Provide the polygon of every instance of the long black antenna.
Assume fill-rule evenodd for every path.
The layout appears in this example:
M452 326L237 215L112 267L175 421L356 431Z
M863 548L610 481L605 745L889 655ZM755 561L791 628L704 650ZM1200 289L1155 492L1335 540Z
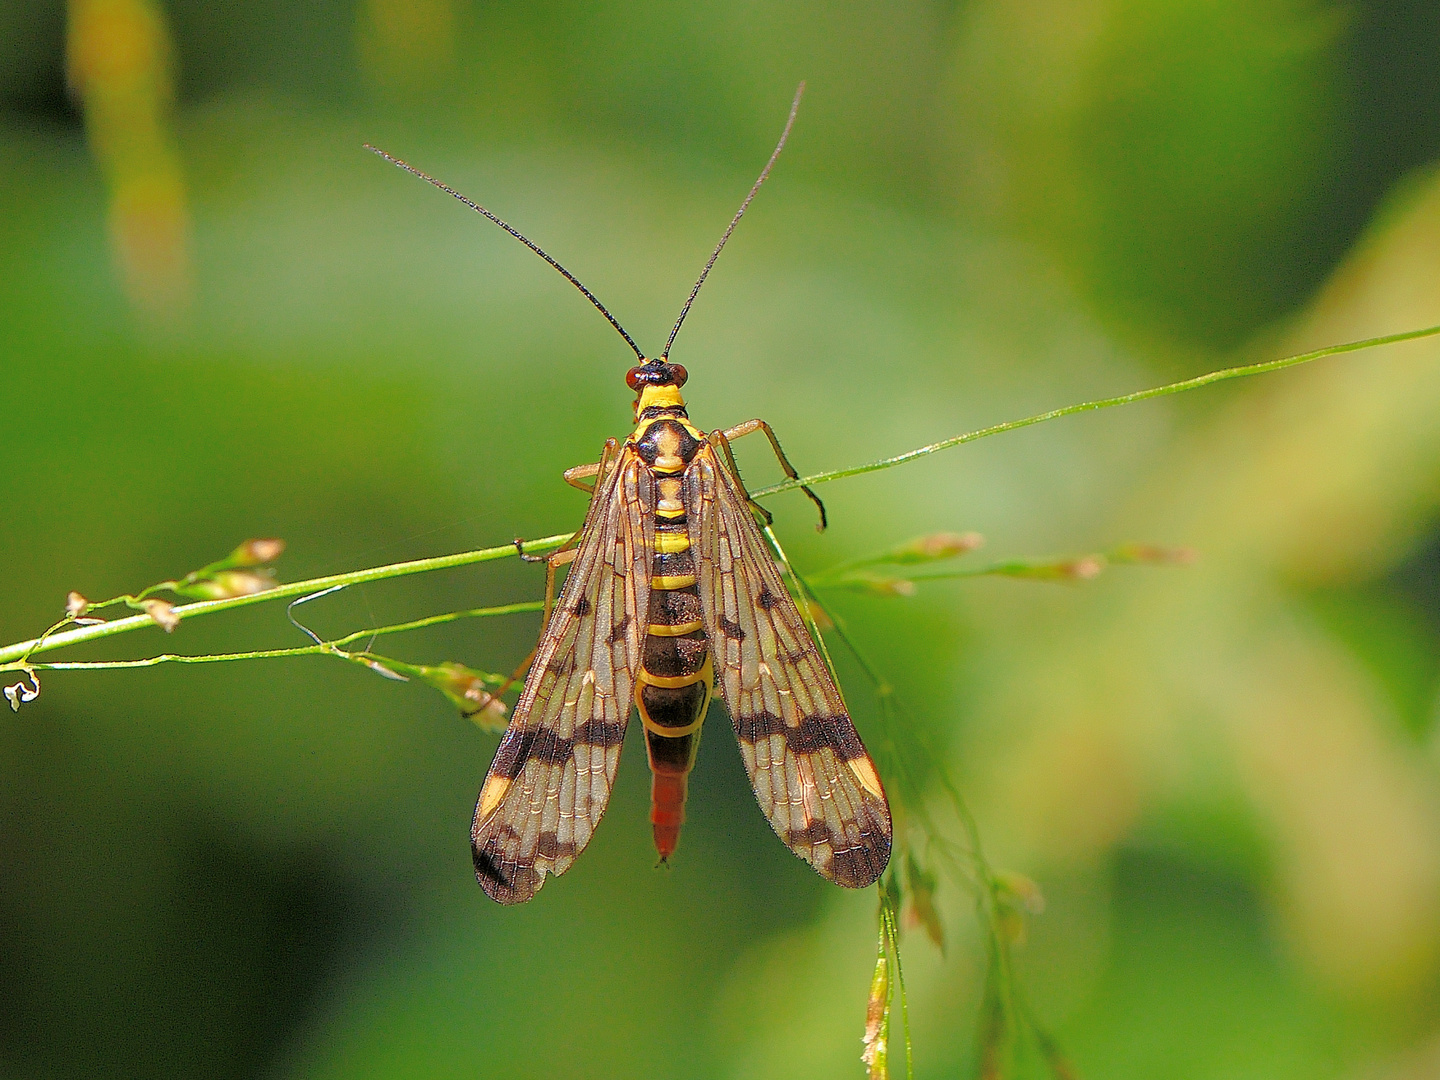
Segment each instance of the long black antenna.
M597 298L572 274L540 247L496 215L437 179L376 147L367 143L365 148L404 170L440 189L497 225L532 250L575 286L608 321L623 338L643 364L646 358L629 334Z
M691 291L670 334L660 360L666 360L682 325L696 297L727 241L776 162L787 141L797 115L798 109L806 84L803 80L797 88L783 132L767 163L729 224Z

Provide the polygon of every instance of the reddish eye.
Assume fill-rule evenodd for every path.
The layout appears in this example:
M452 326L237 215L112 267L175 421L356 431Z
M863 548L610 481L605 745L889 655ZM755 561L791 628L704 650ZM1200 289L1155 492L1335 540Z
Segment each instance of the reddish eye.
M633 391L638 391L640 383L639 378L641 371L640 367L632 367L626 375L626 382L629 388Z
M670 365L673 375L673 385L678 388L683 386L686 382L688 378L688 372L684 366L677 364Z

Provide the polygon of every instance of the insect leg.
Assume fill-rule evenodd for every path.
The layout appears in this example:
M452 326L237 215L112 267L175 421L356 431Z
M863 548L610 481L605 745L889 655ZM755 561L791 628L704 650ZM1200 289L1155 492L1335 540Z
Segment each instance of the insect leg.
M562 548L557 550L546 559L546 584L542 620L542 628L548 625L554 604L556 576L557 569L573 561L577 554L575 543L580 534L576 532Z
M567 483L589 494L593 494L595 487L604 477L607 466L618 451L618 441L612 438L607 440L599 462L574 467L566 471L563 475ZM557 555L571 549L578 541L581 533L577 532L559 549L549 557L531 556L524 552L521 540L517 538L514 542L519 556L523 561L535 563L552 559ZM594 477L588 484L579 482ZM564 565L568 559L554 565ZM548 607L545 614L548 622Z
M577 531L560 547L546 556L532 556L524 552L521 539L517 538L514 542L520 558L528 562L544 562L546 566L546 582L542 618L542 638L553 611L557 570L573 561L577 554L577 546L583 531ZM572 474L595 477L596 484L603 480L607 469L618 452L619 442L612 437L606 443L599 462L566 471L565 478L570 482ZM476 715L527 674L538 648L538 641L514 672L475 709L463 713L467 718ZM589 488L574 484L584 490L593 491L593 487Z
M597 480L592 478L598 477L602 463L598 462L569 468L564 472L563 477L566 483L590 494L594 492Z
M726 430L722 433L727 441L740 438L759 430L765 433L786 476L792 480L799 480L800 476L788 460L778 440L769 424L761 419L754 419ZM801 489L816 506L820 516L816 531L824 531L828 523L824 504L809 486L801 484Z
M607 466L618 452L619 446L618 440L611 438L606 443L599 462L568 468L563 475L564 480L570 485L588 493L592 494L604 476Z
M729 469L739 487L745 494L748 505L756 513L761 516L767 527L773 524L773 517L767 510L755 501L751 499L742 479L729 442L726 431L717 430L709 434L710 439L719 446L725 458Z
M578 553L576 544L581 534L577 531L564 545L547 556L528 556L521 552L521 557L529 561L546 563L546 583L542 619L542 632L549 622L554 604L556 573L557 569L572 562ZM468 718L477 714L516 683L526 676L538 649L538 641L524 659L496 690L488 694L477 708L465 711L463 715Z
M565 479L573 485L593 493L594 488L605 479L607 472L619 450L619 443L615 438L607 439L599 461L593 464L576 467L565 472ZM566 565L576 557L576 547L583 533L582 529L573 534L562 546L543 559L547 564L546 592L542 628L548 624L553 606L555 579L555 571L560 567ZM573 481L574 476L595 478L591 487L587 488ZM521 557L529 561L543 561L538 557L526 557L522 551Z
M601 460L595 463L577 466L566 470L563 477L567 484L592 494L605 475L606 467L618 451L619 443L613 438L608 440L602 453Z

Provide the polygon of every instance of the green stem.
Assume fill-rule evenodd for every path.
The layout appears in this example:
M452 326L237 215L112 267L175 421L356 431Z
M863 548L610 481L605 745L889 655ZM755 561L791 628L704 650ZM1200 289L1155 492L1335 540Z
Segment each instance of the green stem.
M198 664L325 654L333 653L333 648L326 645L311 645L284 649L258 650L230 653L197 655L165 654L134 660L52 662L36 663L28 666L41 671L112 670L147 668L167 663Z
M514 557L517 553L515 545L503 546L393 564L290 583L260 593L175 606L173 613L177 618L184 619L274 600L305 595L322 590ZM48 635L42 639L33 639L0 648L0 664L7 664L29 656L100 639L153 625L156 621L147 613ZM554 550L564 544L572 534L568 533L525 542L526 553ZM373 631L362 631L360 637Z
M543 601L530 601L507 605L450 612L404 623L360 630L330 642L289 648L202 655L167 654L135 660L62 662L37 663L30 666L38 670L97 670L153 667L165 663L209 663L335 653L345 646L358 640L415 630L468 618L498 616L543 610ZM396 661L377 658L393 665Z
M1326 357L1440 334L1440 325L1347 343L1275 360L1211 372L1195 378L1116 397L1080 403L969 432L901 454L862 465L783 482L753 492L751 497L760 498L796 488L886 469L978 439L1078 413L1122 405L1194 389L1214 383L1284 369ZM489 561L514 555L515 548L510 545L388 565L287 584L261 593L176 606L173 614L182 619L321 590ZM28 656L156 625L149 614L143 614L55 633L0 647L0 665L23 667ZM568 533L526 543L527 550L535 552L557 549L571 537Z
M896 977L895 981L901 1008L902 1033L905 1051L907 1080L914 1080L913 1050L908 1009L908 999L900 953L900 932L894 907L887 903L883 905L882 918L891 954L894 959Z
M915 583L992 576L1033 579L1073 584L1085 579L1062 571L1064 567L1084 559L1104 558L1102 553L1070 557L1066 560L1037 560L1017 559L964 568L909 574L889 574L870 577L821 573L810 578L809 582L814 588L825 589L845 588L863 591L879 585L901 581Z
M821 473L795 480L788 480L751 492L753 498L765 497L805 485L809 486L893 467L950 448L990 436L1075 414L1128 404L1199 388L1214 383L1276 371L1336 355L1440 334L1440 325L1427 328L1386 335L1338 345L1279 359L1215 371L1190 379L1115 397L1079 403L969 432L892 457L845 469Z
M469 618L500 616L521 613L543 611L543 601L526 601L506 605L469 609L439 614L410 622L356 631L329 644L339 647L367 637L374 637L420 629Z

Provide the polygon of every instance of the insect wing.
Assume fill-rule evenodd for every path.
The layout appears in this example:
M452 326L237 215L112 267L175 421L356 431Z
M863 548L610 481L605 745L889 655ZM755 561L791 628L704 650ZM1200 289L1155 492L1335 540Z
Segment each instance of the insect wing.
M640 662L648 608L653 537L653 477L628 447L596 489L577 553L479 797L472 832L472 849L478 882L493 899L506 904L527 901L541 888L546 874L562 874L588 842L607 805L632 704L634 678Z
M874 883L886 866L891 848L892 822L883 787L827 667L781 577L739 483L708 441L692 462L685 475L686 510L702 608L718 680L758 802L775 831L792 851L827 879L856 889Z

